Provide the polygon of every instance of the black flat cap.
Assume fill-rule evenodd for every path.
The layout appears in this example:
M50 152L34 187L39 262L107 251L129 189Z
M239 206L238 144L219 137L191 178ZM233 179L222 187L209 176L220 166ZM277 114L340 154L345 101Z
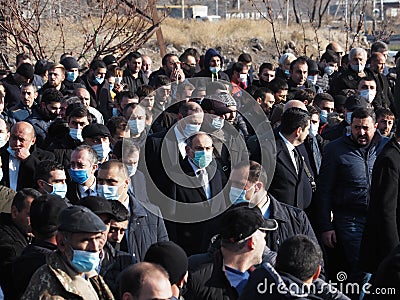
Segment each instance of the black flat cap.
M54 195L50 194L46 194L39 197L32 202L30 210L30 218L32 229L36 232L43 235L51 234L57 230L58 220L61 211L68 207L66 203L61 197Z
M109 130L105 125L101 124L93 123L94 124L90 124L84 127L82 131L82 136L83 138L87 138L104 137L110 137L111 135Z
M97 233L106 231L107 227L101 219L87 207L80 206L74 205L76 206L71 206L65 209L60 213L58 221L58 230L61 231L71 232L75 233L80 232Z
M114 215L110 201L103 197L97 196L89 196L81 199L77 204L88 208L97 215L103 214L107 214L108 215L113 219L117 219L118 218Z

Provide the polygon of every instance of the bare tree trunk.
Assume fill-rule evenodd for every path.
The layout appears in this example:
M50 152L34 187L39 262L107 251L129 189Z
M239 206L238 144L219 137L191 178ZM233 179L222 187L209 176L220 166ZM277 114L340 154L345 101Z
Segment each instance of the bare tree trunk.
M300 24L300 19L298 15L296 5L296 1L294 0L292 0L293 11L295 16L296 22L298 24Z

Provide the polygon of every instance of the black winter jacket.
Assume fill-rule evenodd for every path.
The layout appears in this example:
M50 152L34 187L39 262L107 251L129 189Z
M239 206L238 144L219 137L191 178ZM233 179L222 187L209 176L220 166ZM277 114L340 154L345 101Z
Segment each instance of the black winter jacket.
M350 136L344 136L332 142L325 146L317 185L316 198L317 209L319 217L319 227L322 233L333 229L333 225L331 221L331 210L334 214L358 216L366 216L369 200L369 196L373 165L377 156L380 152L388 139L376 132L368 148L364 150L356 145L352 140Z

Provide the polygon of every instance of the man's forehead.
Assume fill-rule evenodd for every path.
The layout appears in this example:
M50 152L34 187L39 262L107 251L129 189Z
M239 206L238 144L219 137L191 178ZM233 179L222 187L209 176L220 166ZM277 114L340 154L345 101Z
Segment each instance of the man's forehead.
M57 170L50 171L50 176L54 178L55 179L60 178L64 178L65 180L66 176L65 172L66 171L62 170L57 169Z

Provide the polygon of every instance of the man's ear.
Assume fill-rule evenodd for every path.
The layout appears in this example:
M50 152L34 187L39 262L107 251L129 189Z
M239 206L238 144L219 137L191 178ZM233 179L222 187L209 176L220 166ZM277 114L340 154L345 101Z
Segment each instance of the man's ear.
M132 300L134 299L132 295L130 294L132 293L126 292L122 295L122 300Z
M262 100L259 96L256 100L259 105L263 104L262 103Z
M17 217L19 213L17 207L13 205L12 207L11 205L11 215L12 219L15 219Z
M296 137L299 137L301 135L302 129L303 128L299 127L295 130Z
M43 186L44 184L42 179L38 179L37 182L37 186L40 188L38 189L43 189Z
M254 238L253 236L251 237L247 240L247 244L248 248L252 250L255 249L255 245Z
M94 174L98 169L98 164L93 164L92 169Z
M321 272L321 265L319 265L317 269L312 278L312 280L314 280L318 279Z
M256 192L260 191L263 187L263 183L259 181L257 181L255 185L255 192Z

